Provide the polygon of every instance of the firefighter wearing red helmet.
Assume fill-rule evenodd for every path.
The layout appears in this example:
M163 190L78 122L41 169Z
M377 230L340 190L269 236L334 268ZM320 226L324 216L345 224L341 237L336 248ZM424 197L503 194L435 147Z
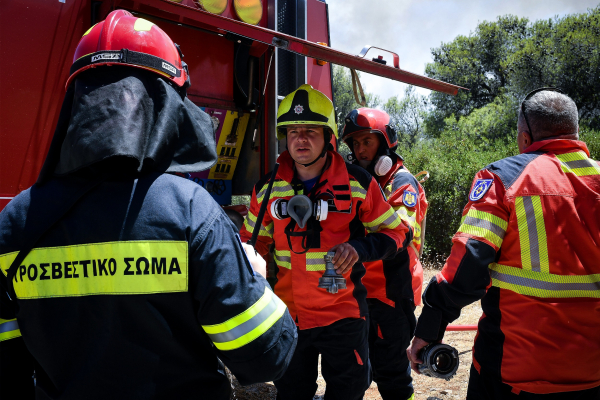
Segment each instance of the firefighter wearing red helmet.
M517 125L517 143L520 154L491 163L476 174L449 257L443 268L430 282L423 296L424 305L408 355L416 372L421 350L427 343L441 341L447 324L459 317L461 308L480 299L483 311L474 345L467 400L567 399L598 400L600 394L600 163L592 159L585 143L579 140L578 110L574 100L553 88L541 88L530 93L521 104Z
M370 325L369 338L370 358L373 370L373 376L383 399L411 399L414 394L409 364L405 350L410 343L416 322L414 314L415 304L420 304L421 289L423 280L423 271L419 258L424 239L424 227L427 204L423 188L403 164L403 159L394 152L397 146L397 134L390 125L390 116L379 109L361 108L351 111L346 117L342 138L352 151L350 159L373 175L388 198L388 202L400 217L413 230L413 239L409 246L398 253L394 258L365 264L367 272L362 281L367 289Z
M270 175L258 182L253 189L250 209L241 234L243 240L249 239L256 226L260 228L256 248L264 256L273 244L277 270L275 292L286 304L298 328L298 346L288 369L282 378L274 382L278 391L278 400L311 400L316 392L319 354L321 355L321 370L327 386L325 399L361 400L370 383L370 371L368 359L368 337L366 291L360 280L366 270L362 263L391 256L410 239L409 230L385 200L375 180L361 168L345 163L342 157L330 148L329 139L337 134L333 104L324 94L307 85L302 85L297 90L286 96L279 106L277 122L278 138L286 138L287 148L278 158L279 167L273 183L271 195L266 196ZM346 288L333 293L318 286L326 268L325 254L329 251L335 252L333 262L337 270L346 280ZM262 202L269 202L263 221L257 221ZM299 218L300 201L305 201L303 218Z
M248 256L228 217L201 186L173 174L209 169L217 159L211 119L185 96L189 78L178 48L157 25L118 9L85 33L77 48L61 113L46 160L36 184L15 197L0 214L0 284L0 338L3 347L22 340L35 361L35 397L47 399L183 399L191 398L230 399L231 386L222 364L226 365L243 385L280 378L290 360L296 343L295 325L284 303L274 294L264 277L264 266L252 251ZM11 360L2 359L2 398L26 398L26 390L13 394L12 373L25 358L14 345Z

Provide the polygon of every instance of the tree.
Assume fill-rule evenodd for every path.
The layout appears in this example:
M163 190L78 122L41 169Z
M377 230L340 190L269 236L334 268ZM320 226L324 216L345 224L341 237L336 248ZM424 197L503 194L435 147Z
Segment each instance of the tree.
M405 89L404 96L401 100L396 96L391 97L383 106L383 110L390 115L390 124L397 132L399 142L403 142L410 148L414 146L422 134L422 127L424 118L427 112L427 102L426 97L415 92L414 86L409 86Z
M363 107L355 101L350 70L342 66L334 65L333 68L333 100L335 108L338 130L341 134L344 124L344 118L352 109ZM379 97L367 92L365 87L363 86L366 99L367 107L373 108L379 105L381 101Z
M554 19L537 21L528 28L529 34L522 40L504 62L511 84L511 90L522 98L530 91L537 88L547 86L559 87L574 100L578 107L581 121L596 129L600 128L600 6L581 14L569 15L562 18L555 17Z
M435 92L430 95L430 101L434 108L427 118L427 124L431 134L439 136L444 126L444 120L453 114L456 119L470 114L474 109L480 108L492 102L496 97L504 92L506 87L510 82L503 62L514 50L516 45L528 35L527 29L528 19L509 15L500 17L494 22L484 21L478 25L474 33L469 36L459 36L451 42L442 44L439 48L431 49L434 61L426 66L426 74L430 77L465 87L470 91L459 91L458 95L454 97L441 93Z

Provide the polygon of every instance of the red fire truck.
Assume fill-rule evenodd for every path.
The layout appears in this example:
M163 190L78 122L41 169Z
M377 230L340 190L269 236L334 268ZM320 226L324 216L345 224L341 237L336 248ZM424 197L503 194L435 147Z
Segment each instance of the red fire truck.
M125 9L160 26L182 48L190 73L192 85L187 96L212 116L219 160L210 170L193 174L190 178L201 184L223 205L231 204L231 195L250 194L254 183L272 168L279 151L275 130L278 100L306 82L332 98L332 63L391 79L455 95L459 87L401 70L396 54L387 66L380 57L370 58L365 56L368 46L357 56L329 48L328 4L318 0L2 0L0 8L0 210L17 194L35 182L49 147L65 91L65 84L78 41L87 30L114 9Z

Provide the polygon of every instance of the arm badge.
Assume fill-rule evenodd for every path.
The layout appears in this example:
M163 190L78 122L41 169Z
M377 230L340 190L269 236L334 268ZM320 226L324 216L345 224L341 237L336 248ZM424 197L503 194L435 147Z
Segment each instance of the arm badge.
M417 193L407 190L405 190L403 194L403 203L408 207L414 207L417 203Z
M475 183L470 193L469 198L472 201L476 201L482 198L489 189L493 183L493 179L478 179Z

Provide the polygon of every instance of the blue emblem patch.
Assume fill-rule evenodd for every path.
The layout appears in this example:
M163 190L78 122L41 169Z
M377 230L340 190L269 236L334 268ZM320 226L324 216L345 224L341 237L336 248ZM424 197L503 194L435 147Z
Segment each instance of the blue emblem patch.
M470 201L476 201L482 198L489 189L493 183L493 179L478 179L475 183L469 197Z
M403 203L408 207L414 207L417 203L417 194L414 192L410 192L412 191L405 190L403 196Z

